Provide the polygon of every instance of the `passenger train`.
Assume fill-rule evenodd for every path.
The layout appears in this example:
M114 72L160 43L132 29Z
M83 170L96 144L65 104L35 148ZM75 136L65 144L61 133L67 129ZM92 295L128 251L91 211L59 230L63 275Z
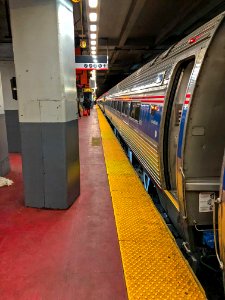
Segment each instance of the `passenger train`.
M144 182L147 190L149 182L153 184L157 191L161 204L183 239L183 247L194 261L198 261L199 255L216 250L220 265L224 271L225 261L225 183L223 157L225 143L225 13L222 13L164 52L118 84L98 99L99 105L113 126L128 146L129 152L133 154L144 170ZM221 167L223 163L223 174L221 180Z

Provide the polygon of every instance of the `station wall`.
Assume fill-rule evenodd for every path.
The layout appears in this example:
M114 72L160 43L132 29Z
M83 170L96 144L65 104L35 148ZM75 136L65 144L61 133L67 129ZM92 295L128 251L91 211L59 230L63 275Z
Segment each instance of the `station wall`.
M7 131L8 145L9 152L21 152L21 146L20 129L18 111L18 101L14 100L12 95L11 84L10 80L14 77L15 77L15 70L14 61L0 61L0 69L2 81L2 87L4 103L5 117Z

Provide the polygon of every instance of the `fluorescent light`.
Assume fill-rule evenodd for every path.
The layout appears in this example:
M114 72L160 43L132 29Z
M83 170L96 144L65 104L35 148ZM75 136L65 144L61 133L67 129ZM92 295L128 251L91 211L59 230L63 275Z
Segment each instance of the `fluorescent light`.
M96 22L97 20L97 13L91 12L93 13L89 13L89 18L91 22Z
M98 0L89 0L89 6L92 8L96 8L98 4Z
M94 32L97 31L97 25L93 24L91 24L90 27L90 31Z
M96 46L91 46L91 50L96 50Z
M91 45L96 45L96 41L92 40L91 43Z
M91 39L96 39L97 36L96 33L91 33L90 35Z
M92 51L94 50L91 51L92 55L96 55L96 51Z

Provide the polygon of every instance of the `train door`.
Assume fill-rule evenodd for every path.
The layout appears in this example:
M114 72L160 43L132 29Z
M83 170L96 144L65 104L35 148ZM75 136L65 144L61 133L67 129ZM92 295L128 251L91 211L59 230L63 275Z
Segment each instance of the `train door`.
M183 61L178 68L174 80L167 108L165 124L164 141L164 165L166 185L167 189L173 196L177 201L176 182L176 158L177 154L178 138L180 121L182 110L183 103L186 98L186 93L189 81L195 62L194 58L187 60Z

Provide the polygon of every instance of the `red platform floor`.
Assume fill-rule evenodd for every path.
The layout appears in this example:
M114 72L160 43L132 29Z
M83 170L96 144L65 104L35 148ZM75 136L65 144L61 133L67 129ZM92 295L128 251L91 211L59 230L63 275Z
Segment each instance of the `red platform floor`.
M80 141L81 187L81 195L76 201L71 208L65 211L58 211L27 208L24 205L24 200L21 159L20 155L10 154L11 172L7 177L13 180L14 184L9 187L0 188L0 299L33 300L118 300L127 299L127 296L113 212L107 178L102 147L101 145L93 145L92 138L100 136L96 110L93 109L90 117L84 117L79 121Z

